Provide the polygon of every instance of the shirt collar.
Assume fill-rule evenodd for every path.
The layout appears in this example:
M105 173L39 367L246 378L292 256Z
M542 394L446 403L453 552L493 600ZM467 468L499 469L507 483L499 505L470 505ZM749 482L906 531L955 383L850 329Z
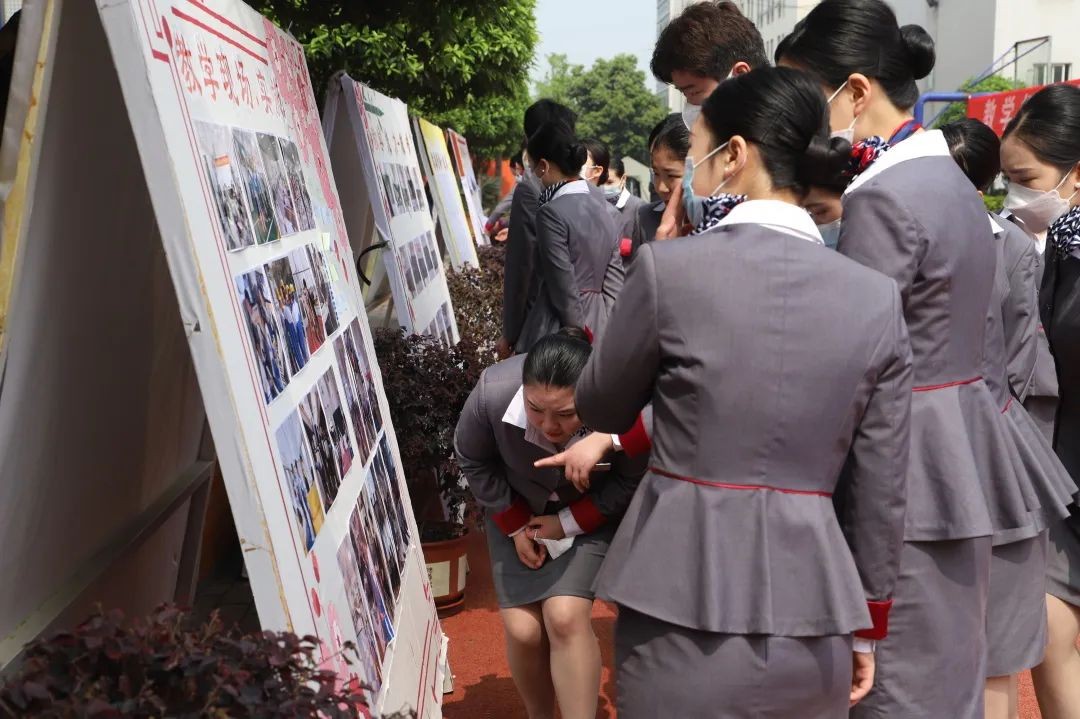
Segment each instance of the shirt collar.
M589 184L586 180L578 179L567 183L557 190L551 199L553 200L565 195L582 194L590 194Z
M627 203L631 196L631 194L628 189L624 188L620 194L615 204L616 208L621 210L625 207Z
M995 236L1002 234L1005 230L1003 226L996 221L992 214L988 213L988 217L989 221L992 231Z
M798 206L785 202L776 200L747 200L737 205L719 222L718 226L737 224L759 224L792 236L824 245L821 235L810 214Z
M929 157L950 157L948 145L941 131L935 130L917 134L891 148L886 152L852 182L845 191L845 195L852 193L863 184L884 171L903 162L914 159Z

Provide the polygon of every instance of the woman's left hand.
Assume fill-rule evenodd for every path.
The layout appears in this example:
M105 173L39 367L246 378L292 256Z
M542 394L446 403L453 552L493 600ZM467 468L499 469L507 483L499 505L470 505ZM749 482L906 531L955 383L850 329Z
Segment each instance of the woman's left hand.
M579 492L584 493L590 488L590 474L607 453L613 449L613 442L610 435L594 432L571 446L567 450L534 463L536 468L553 467L563 467L566 479L572 483Z
M557 515L543 515L541 516L535 516L530 520L526 531L529 536L535 539L558 540L564 539L566 536L561 523Z

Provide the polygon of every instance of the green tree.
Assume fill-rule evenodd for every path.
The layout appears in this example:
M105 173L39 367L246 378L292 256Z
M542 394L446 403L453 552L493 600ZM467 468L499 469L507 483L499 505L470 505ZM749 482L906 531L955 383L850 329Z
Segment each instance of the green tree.
M355 0L251 0L255 8L291 32L304 47L315 91L321 98L333 73L343 69L353 78L407 103L411 112L443 126L452 127L469 139L471 150L480 157L496 157L519 144L521 117L528 101L528 75L538 37L534 15L535 0L400 0L396 2L366 2Z
M1026 87L1023 82L1011 80L1000 76L994 75L974 84L969 80L958 91L970 94L988 92L1002 92ZM950 104L934 123L934 127L939 128L944 125L961 119L967 116L966 103L956 102Z
M647 88L645 74L637 68L636 57L622 53L610 59L599 59L587 71L583 66L569 63L564 55L549 55L549 69L543 80L537 85L537 95L564 102L578 113L578 134L583 137L594 137L608 144L616 157L629 156L645 163L649 161L647 143L648 136L654 126L664 118L668 110L656 95Z

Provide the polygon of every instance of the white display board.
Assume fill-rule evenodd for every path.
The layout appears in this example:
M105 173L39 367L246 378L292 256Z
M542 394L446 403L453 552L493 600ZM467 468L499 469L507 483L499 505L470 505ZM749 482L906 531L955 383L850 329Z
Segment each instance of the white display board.
M429 206L425 197L423 179L405 104L342 75L339 94L334 87L326 112L328 116L337 114L341 103L345 106L353 140L363 169L367 197L362 199L372 205L376 230L389 247L383 256L399 324L411 333L440 337L449 344L455 344L460 338ZM357 202L360 197L350 197L345 201Z
M335 669L343 681L359 680L371 687L378 711L415 711L419 717L439 717L445 643L433 604L370 335L302 48L288 35L238 0L97 0L165 249L262 626L319 637L324 665ZM360 650L360 663L344 662L343 643L352 640Z
M478 245L486 245L490 244L484 229L486 222L478 180L475 174L466 138L453 130L448 128L447 133L449 143L452 148L462 189L475 239Z
M443 236L455 270L466 266L479 267L473 236L461 197L457 176L448 150L445 134L441 128L421 118L414 118L417 140L423 148L424 170L441 223Z

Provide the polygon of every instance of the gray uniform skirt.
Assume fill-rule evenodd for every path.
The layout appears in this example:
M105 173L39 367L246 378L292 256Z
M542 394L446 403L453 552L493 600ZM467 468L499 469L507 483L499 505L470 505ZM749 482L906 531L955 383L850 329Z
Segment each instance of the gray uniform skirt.
M1035 537L1017 542L993 547L990 568L990 589L986 622L988 659L986 677L1008 676L1031 668L1043 662L1047 640L1046 585L1045 579L1047 546L1047 532L1043 531Z
M537 571L525 566L518 557L513 539L503 534L489 517L485 521L494 584L499 605L503 609L536 603L555 596L571 596L594 599L593 584L618 525L618 522L610 522L595 532L576 537L572 548L554 560L548 559Z
M1054 523L1049 529L1049 546L1047 560L1047 575L1046 592L1062 600L1075 607L1080 607L1080 509L1075 505L1071 505L1071 516L1064 520Z
M984 719L983 691L986 675L986 614L990 580L991 536L970 539L933 542L905 542L901 551L900 569L889 619L888 637L877 643L875 683L870 695L851 710L852 719Z
M850 636L796 637L710 633L671 624L620 605L615 633L618 719L793 719L842 719L847 718L852 669L852 640Z

